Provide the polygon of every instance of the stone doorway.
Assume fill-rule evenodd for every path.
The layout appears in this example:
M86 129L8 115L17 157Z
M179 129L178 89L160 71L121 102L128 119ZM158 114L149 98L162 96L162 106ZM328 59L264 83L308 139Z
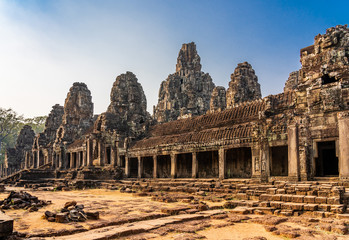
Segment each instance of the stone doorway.
M109 165L111 164L111 147L106 147L106 164Z
M162 178L170 178L171 176L171 156L169 155L159 155L161 156L157 156L157 177Z
M315 175L319 177L326 176L337 176L339 175L338 162L338 158L336 155L336 146L335 141L327 141L325 142L318 142L317 145L318 152L318 156L316 159L316 173Z
M219 166L218 155L218 151L206 151L204 152L198 152L197 154L198 168L198 177L201 178L218 178L219 176Z
M126 156L122 155L118 158L120 158L120 167L124 168L125 166L125 157Z
M152 156L150 157L142 157L141 160L143 164L143 170L142 177L147 178L153 178L154 165L154 161Z
M182 154L178 154L177 157L177 178L191 178L192 176L192 154L190 153L186 153Z
M228 149L225 154L226 154L226 166L225 177L228 178L250 178L252 175L252 157L251 148L249 147L241 147L243 148L238 148Z
M271 161L270 172L271 176L288 176L288 146L274 146L276 147L271 147Z
M129 165L130 169L130 177L133 178L137 178L138 176L138 158L130 158L129 161L130 167Z

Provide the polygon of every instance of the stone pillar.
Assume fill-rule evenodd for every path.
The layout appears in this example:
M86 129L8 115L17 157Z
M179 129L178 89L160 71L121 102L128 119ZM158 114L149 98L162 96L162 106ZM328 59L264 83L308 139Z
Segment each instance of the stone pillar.
M261 176L261 180L266 181L267 181L269 176L270 176L270 149L267 140L261 142L260 151L260 157L259 155L260 160Z
M172 178L176 178L177 176L177 156L178 155L174 154L169 155L171 156L171 176Z
M82 152L82 167L83 167L87 166L87 156L86 152L88 151L85 150L83 151Z
M141 157L139 155L138 158L138 178L142 178L143 168L143 161Z
M298 129L297 125L292 125L288 127L288 176L291 180L298 181L299 179L300 168L299 159L299 144L298 133Z
M219 179L224 179L225 177L226 160L226 155L225 150L224 148L220 148L218 151L219 157Z
M87 166L93 166L93 141L90 139L88 139L87 144Z
M153 158L153 167L154 165L153 174L153 178L157 178L158 174L158 170L157 159L157 155L154 155Z
M338 142L339 146L339 177L342 179L349 179L349 112L343 112L337 114L338 118L339 138Z
M198 176L198 167L197 154L198 153L194 152L192 154L192 178L197 178Z
M74 167L74 161L75 157L74 159L74 154L72 151L70 154L70 169L73 169Z
M118 155L117 153L117 149L115 145L116 144L112 144L111 149L111 165L113 166L117 166L117 158L118 160L117 156Z
M99 144L98 150L99 152L99 164L100 166L104 166L105 164L105 147L103 142L102 141L101 139L98 144Z
M125 158L125 173L126 177L130 177L130 169L131 171L130 166L130 160L126 155Z
M81 155L82 157L82 153L83 152L79 151L77 153L77 161L76 168L80 168L82 165L82 160Z
M40 150L38 149L36 153L37 155L37 168L41 167L40 166Z

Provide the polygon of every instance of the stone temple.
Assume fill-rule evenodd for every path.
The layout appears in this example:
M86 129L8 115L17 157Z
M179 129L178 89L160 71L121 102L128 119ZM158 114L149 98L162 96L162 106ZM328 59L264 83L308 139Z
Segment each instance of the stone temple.
M285 84L284 92L262 98L257 75L250 63L244 62L237 65L231 76L228 89L215 85L209 74L201 71L201 64L195 43L182 44L177 60L176 71L161 83L158 102L152 115L146 111L147 103L143 89L135 74L127 72L118 76L113 84L110 95L110 104L106 112L94 117L91 93L85 83L74 83L67 95L64 106L55 105L47 118L44 132L34 137L33 131L26 125L21 132L15 148L7 150L5 162L1 166L2 181L21 181L33 179L51 179L84 180L147 179L151 178L194 179L248 179L261 182L269 182L280 179L291 182L306 181L322 178L329 178L338 182L346 182L349 178L349 28L341 25L327 29L326 34L316 35L314 44L300 50L301 69L291 73Z

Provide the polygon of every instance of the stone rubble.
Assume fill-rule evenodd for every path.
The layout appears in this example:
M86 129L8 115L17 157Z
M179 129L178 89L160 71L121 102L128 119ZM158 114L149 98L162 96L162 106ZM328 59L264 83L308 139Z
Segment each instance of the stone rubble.
M24 209L29 211L30 212L37 211L41 208L47 205L51 204L51 201L40 200L36 197L26 192L20 191L19 192L11 191L8 197L0 202L0 207L2 210L15 209Z

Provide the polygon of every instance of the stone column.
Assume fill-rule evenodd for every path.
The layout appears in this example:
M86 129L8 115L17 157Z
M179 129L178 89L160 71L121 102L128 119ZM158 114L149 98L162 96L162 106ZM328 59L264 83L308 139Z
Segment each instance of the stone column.
M192 154L192 178L197 178L198 176L198 167L197 154L198 153L194 152Z
M270 149L267 140L263 140L260 147L260 154L259 159L260 157L260 161L261 167L260 165L261 171L261 180L266 181L267 181L269 176L270 176Z
M37 155L37 168L41 167L40 166L40 150L38 149L36 153Z
M72 151L70 154L70 169L73 169L74 167L74 161L75 157L74 159L74 154Z
M298 133L298 129L297 125L292 125L288 127L288 176L291 180L298 181L299 179L300 168L299 161L299 144Z
M59 152L58 154L59 168L60 169L64 169L65 165L64 167L63 156L62 152Z
M83 151L82 152L82 167L83 167L87 166L87 156L86 152L88 151L85 150Z
M260 150L259 146L255 145L257 146L251 146L252 164L252 178L260 178L261 174L260 154Z
M82 160L81 155L82 157L82 153L83 152L79 151L77 153L77 161L76 168L80 168L82 165Z
M349 179L349 112L343 112L337 114L338 118L339 138L338 142L339 144L339 177L342 179Z
M104 144L101 139L98 144L99 144L98 150L99 152L99 162L100 160L99 164L100 166L104 166L105 164L105 149Z
M113 166L117 166L117 158L118 160L117 156L118 155L117 153L117 149L115 145L116 144L112 144L111 149L111 165Z
M87 144L87 166L93 166L93 141L90 139L88 139Z
M143 161L141 157L139 155L138 158L138 178L142 178L143 170Z
M225 148L224 150L224 148L220 148L218 151L219 157L219 179L224 179L225 177L226 160Z
M178 155L174 154L169 155L171 156L171 176L172 178L176 178L177 174L177 156Z
M125 158L125 173L126 177L130 177L130 169L131 171L130 166L130 160L126 155Z
M153 178L157 178L158 174L158 170L157 159L157 155L154 155L153 158L153 167L154 165L153 174Z

